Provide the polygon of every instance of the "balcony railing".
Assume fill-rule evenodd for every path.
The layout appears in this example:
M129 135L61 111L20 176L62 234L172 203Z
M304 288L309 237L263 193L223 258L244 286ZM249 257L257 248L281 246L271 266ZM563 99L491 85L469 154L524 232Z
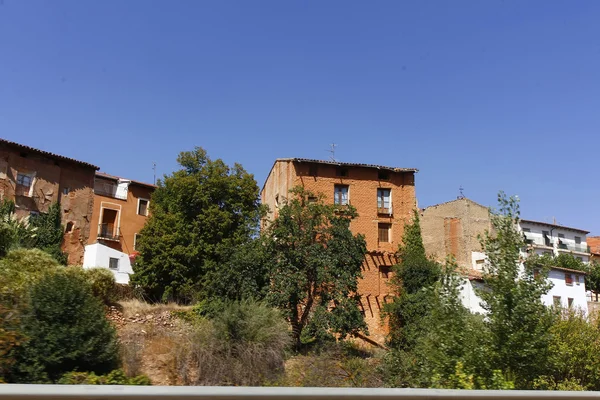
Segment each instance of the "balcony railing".
M272 400L337 400L341 399L358 400L379 400L383 399L394 400L454 399L489 400L519 399L556 400L598 398L598 392L570 391L477 390L419 389L353 388L269 387L257 387L161 386L126 386L116 385L112 386L74 385L43 385L5 384L0 386L0 397L7 400L28 399L58 399L62 398L74 400L95 399L127 400L134 399L157 400L177 399L196 400L242 399L247 400L263 399Z
M580 244L574 244L558 243L558 248L562 250L580 252L585 253L589 253L590 251L589 246Z
M119 241L120 231L118 227L111 223L103 223L99 224L98 233L98 238L108 240Z

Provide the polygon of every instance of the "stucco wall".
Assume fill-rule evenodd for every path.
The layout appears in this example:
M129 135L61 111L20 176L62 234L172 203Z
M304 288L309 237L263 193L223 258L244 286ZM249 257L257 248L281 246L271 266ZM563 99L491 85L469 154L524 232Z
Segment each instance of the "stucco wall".
M106 246L99 243L85 246L85 254L83 264L84 269L101 268L107 269L112 272L117 283L124 284L128 284L130 276L133 272L128 255ZM113 269L109 268L109 262L110 258L115 258L119 259L119 265L118 269Z
M66 226L69 222L73 224L73 229L65 233L62 249L68 254L68 264L81 264L83 260L84 246L88 239L90 230L90 221L93 202L93 180L95 172L95 168L64 160L59 160L29 151L19 149L0 143L0 199L4 198L15 201L18 216L29 215L31 211L45 213L53 202L59 201L62 209L62 223ZM35 174L31 191L25 195L15 193L17 173Z
M442 262L450 255L454 256L459 267L470 270L473 266L473 253L479 253L482 249L477 235L483 235L486 230L492 230L489 212L488 208L465 198L425 208L421 213L421 227L424 245L427 254L433 256L437 261Z
M575 273L567 272L560 270L553 269L549 272L548 279L554 285L546 295L542 296L542 300L544 304L551 306L554 302L553 297L556 296L561 297L561 303L562 307L568 307L568 299L573 298L573 303L572 307L576 307L582 309L586 314L588 309L584 281L584 275ZM570 273L573 278L573 285L567 285L565 279L565 273ZM577 284L577 276L579 276L579 284Z

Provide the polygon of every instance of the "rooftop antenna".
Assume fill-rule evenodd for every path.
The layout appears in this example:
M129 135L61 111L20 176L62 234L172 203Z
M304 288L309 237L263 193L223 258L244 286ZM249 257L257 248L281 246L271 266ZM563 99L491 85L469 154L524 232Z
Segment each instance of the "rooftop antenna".
M155 186L156 182L156 162L153 162L153 183Z
M337 160L335 158L335 148L337 145L338 144L332 143L330 144L330 148L329 150L325 150L331 153L330 159L331 161L336 162Z
M457 199L463 199L465 198L464 193L464 189L461 184L461 186L459 186L459 196L457 196Z

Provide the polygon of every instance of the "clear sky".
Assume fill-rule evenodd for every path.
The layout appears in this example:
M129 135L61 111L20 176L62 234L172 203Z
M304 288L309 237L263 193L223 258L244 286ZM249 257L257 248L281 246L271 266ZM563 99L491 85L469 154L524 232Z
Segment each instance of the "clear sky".
M466 196L485 205L494 205L499 190L520 196L524 218L551 221L600 233L598 214L600 186L595 184L600 141L600 1L457 1L286 1L246 0L234 1L0 0L0 137L93 163L109 173L152 182L152 163L156 161L158 176L175 170L177 152L203 146L212 158L223 158L227 163L240 162L262 185L276 157L329 158L328 143L337 143L337 160L419 168L416 179L418 203L422 207L455 199L462 184Z

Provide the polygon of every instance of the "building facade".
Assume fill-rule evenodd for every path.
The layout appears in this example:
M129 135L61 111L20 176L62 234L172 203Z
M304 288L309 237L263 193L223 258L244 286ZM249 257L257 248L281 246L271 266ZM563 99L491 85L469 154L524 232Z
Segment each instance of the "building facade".
M487 231L493 233L489 209L466 198L456 200L428 207L421 211L421 225L424 244L427 254L432 256L441 263L449 256L454 257L465 277L465 281L461 294L464 305L474 312L485 312L481 306L481 299L477 296L476 289L483 287L482 275L486 262L486 256L478 239ZM520 220L517 229L523 236L527 247L522 252L523 258L532 253L554 257L567 252L585 262L589 262L590 255L586 237L587 231L560 225L528 220ZM576 307L587 313L587 304L584 280L585 276L584 272L554 266L549 272L548 279L553 285L546 295L542 296L543 303L549 306Z
M84 247L90 236L90 219L94 202L94 178L97 167L91 164L41 150L6 140L0 139L0 199L7 199L15 202L17 216L33 215L47 212L50 205L55 202L59 202L62 210L62 224L66 227L62 247L68 256L68 265L82 264L84 253Z
M359 293L361 297L361 307L368 325L371 340L382 343L387 333L387 324L381 320L381 309L392 293L388 285L391 275L390 268L397 263L395 254L401 242L405 223L409 222L416 207L414 174L418 170L410 168L396 168L365 164L359 164L294 158L276 159L261 192L262 203L268 205L270 211L269 218L276 218L280 207L292 188L300 186L315 194L322 193L329 204L349 204L356 208L358 215L351 223L350 228L354 234L361 234L365 236L368 252L363 263L362 278L359 282Z
M128 283L129 275L133 272L130 260L136 256L136 244L140 237L140 232L146 222L148 216L151 195L156 185L135 181L97 172L94 181L94 191L95 195L93 211L91 219L92 231L89 237L84 264L84 268L101 267L111 269L119 283Z

